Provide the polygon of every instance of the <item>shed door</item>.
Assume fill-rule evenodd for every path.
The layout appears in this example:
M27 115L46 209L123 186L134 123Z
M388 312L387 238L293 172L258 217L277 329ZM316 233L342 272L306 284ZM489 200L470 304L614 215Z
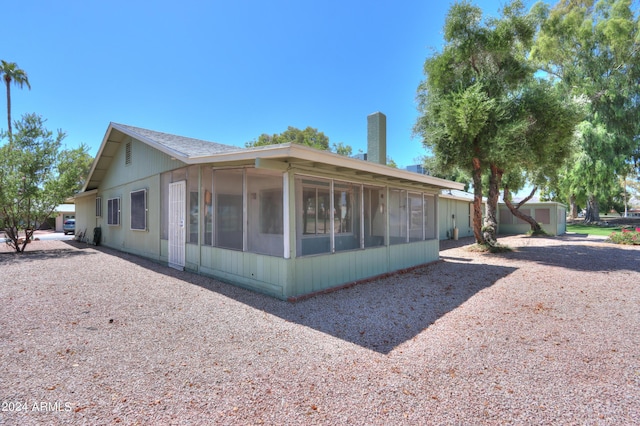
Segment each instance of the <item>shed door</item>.
M185 246L186 230L185 226L186 204L186 184L185 180L169 184L168 240L168 263L170 267L180 270L184 270L185 262Z

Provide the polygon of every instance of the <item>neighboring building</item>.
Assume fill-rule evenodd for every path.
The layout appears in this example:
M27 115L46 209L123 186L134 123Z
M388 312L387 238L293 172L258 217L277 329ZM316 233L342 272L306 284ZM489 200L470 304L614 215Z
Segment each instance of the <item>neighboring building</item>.
M411 165L406 167L406 170L412 172L422 174L428 174L426 169L425 169L423 165L419 164L415 165Z
M100 226L103 245L156 260L178 269L193 271L283 299L308 294L438 260L439 250L437 214L440 190L462 190L462 184L396 169L385 166L386 126L384 114L376 113L368 117L369 158L377 158L381 163L366 162L295 144L242 148L197 140L114 123L109 125L83 190L76 197L76 229L86 229L89 236Z
M75 219L75 204L62 204L55 208L55 226L54 228L56 232L63 232L63 225L65 220L70 219Z
M544 231L550 235L561 235L566 233L566 223L567 209L566 205L556 202L551 202L529 201L519 209L523 213L532 217L539 223ZM505 204L500 202L498 208L498 234L521 234L529 232L531 228L529 223L514 216Z
M455 233L454 229L457 229L457 238L473 237L473 205L474 195L470 193L460 190L443 190L439 198L438 214L439 222L439 237L441 240L448 239L454 239ZM482 211L484 212L486 207L486 200L483 199Z

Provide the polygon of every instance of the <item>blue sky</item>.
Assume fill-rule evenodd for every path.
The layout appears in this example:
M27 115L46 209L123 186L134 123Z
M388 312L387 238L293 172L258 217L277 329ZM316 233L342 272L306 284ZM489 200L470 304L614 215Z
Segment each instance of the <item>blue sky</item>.
M401 167L416 163L415 159L426 154L419 138L412 138L412 128L417 116L415 97L425 58L442 45L442 27L451 2L406 0L392 2L331 0L211 1L68 1L26 0L4 4L0 58L18 64L28 75L32 90L12 86L12 119L17 119L24 113L35 112L46 118L49 130L62 129L68 134L65 144L71 148L85 142L95 156L110 121L242 147L262 133L280 133L290 126L301 128L310 126L324 132L332 143L342 142L353 147L355 153L366 150L366 115L380 110L387 115L387 153ZM473 1L488 15L496 16L504 0ZM6 129L6 101L0 103L0 128Z

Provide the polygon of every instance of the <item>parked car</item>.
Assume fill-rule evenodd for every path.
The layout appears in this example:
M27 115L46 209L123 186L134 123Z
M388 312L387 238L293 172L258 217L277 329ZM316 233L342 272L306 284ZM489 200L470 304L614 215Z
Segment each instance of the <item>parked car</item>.
M73 234L75 233L75 219L68 219L64 221L63 226L63 231L66 236L68 233Z

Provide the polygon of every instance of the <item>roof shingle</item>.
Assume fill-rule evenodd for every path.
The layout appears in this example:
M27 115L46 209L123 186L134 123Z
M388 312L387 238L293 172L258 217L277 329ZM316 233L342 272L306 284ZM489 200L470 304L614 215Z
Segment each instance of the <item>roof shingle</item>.
M116 127L126 129L128 133L137 135L141 139L151 141L164 146L179 153L185 157L190 158L243 150L243 148L235 146L223 144L170 134L155 131L117 123L111 123Z

